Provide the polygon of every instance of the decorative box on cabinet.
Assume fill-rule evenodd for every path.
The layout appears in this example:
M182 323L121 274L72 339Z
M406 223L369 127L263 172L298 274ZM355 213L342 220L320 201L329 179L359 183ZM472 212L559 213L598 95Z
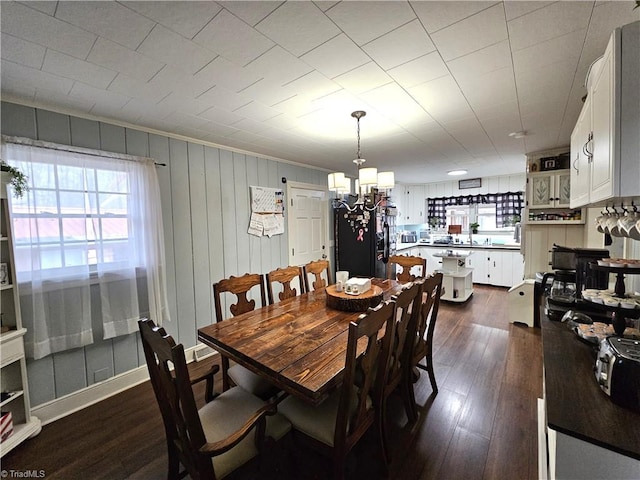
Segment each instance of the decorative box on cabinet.
M31 416L28 389L27 374L23 340L26 329L22 327L19 300L14 266L13 243L8 212L8 202L6 196L6 184L8 177L7 173L2 173L2 184L0 190L0 262L7 265L8 278L5 283L0 284L0 307L3 330L9 329L0 334L0 390L3 394L0 403L0 411L5 412L11 412L13 423L13 433L0 443L0 456L3 456L23 441L39 433L41 428L40 420L36 417Z
M572 189L571 208L589 204L598 205L611 198L640 196L640 152L637 147L640 142L640 60L638 53L640 46L640 22L635 22L614 30L601 60L594 64L589 77L587 98L571 137L571 177Z

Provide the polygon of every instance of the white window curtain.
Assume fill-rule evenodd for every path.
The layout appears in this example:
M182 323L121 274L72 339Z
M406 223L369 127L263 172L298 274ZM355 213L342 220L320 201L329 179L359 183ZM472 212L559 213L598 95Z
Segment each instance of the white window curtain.
M148 315L159 323L169 320L167 304L164 249L160 194L154 162L150 159L116 158L104 152L77 152L31 145L3 143L2 158L28 175L29 191L21 198L10 197L10 211L15 241L16 270L24 325L27 329L25 347L28 356L37 359L53 353L93 343L93 324L101 320L104 339L135 332L140 315Z

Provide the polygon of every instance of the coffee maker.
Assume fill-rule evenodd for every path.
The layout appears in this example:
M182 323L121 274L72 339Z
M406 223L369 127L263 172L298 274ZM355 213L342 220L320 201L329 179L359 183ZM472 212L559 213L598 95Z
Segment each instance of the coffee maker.
M575 248L561 246L554 244L551 254L551 265L554 271L542 274L540 290L545 297L545 312L550 319L559 321L568 310L586 311L590 313L589 303L582 300L581 293L584 289L608 289L608 272L590 269L590 263L610 256L609 251L605 249Z

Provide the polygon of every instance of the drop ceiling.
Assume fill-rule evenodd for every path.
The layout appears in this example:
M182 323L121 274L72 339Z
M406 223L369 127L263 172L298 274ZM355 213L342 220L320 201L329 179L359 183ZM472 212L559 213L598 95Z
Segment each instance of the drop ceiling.
M584 80L590 64L603 53L612 29L640 19L640 8L633 10L635 2L545 1L382 1L190 2L152 1L44 1L0 2L1 25L1 88L3 100L193 139L271 158L282 159L355 175L356 123L349 113L362 109L368 113L361 121L361 149L368 166L395 170L398 183L426 183L447 180L447 170L468 169L467 178L524 172L524 154L568 145L585 93ZM528 133L521 139L508 135L519 130Z

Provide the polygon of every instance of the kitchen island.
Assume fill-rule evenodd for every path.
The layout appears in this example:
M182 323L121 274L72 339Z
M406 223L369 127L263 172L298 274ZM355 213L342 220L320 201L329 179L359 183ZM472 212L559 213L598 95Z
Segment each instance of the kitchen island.
M443 293L440 300L456 302L464 302L470 298L473 293L472 269L466 267L466 260L472 253L467 250L459 250L447 249L432 255L442 259L442 268L438 270L443 273Z
M583 478L635 479L640 478L640 413L617 405L598 387L593 370L597 351L597 347L579 339L564 323L550 321L543 315L541 319L544 369L544 399L539 400L538 418L539 438L539 466L541 470L548 468L549 478Z

